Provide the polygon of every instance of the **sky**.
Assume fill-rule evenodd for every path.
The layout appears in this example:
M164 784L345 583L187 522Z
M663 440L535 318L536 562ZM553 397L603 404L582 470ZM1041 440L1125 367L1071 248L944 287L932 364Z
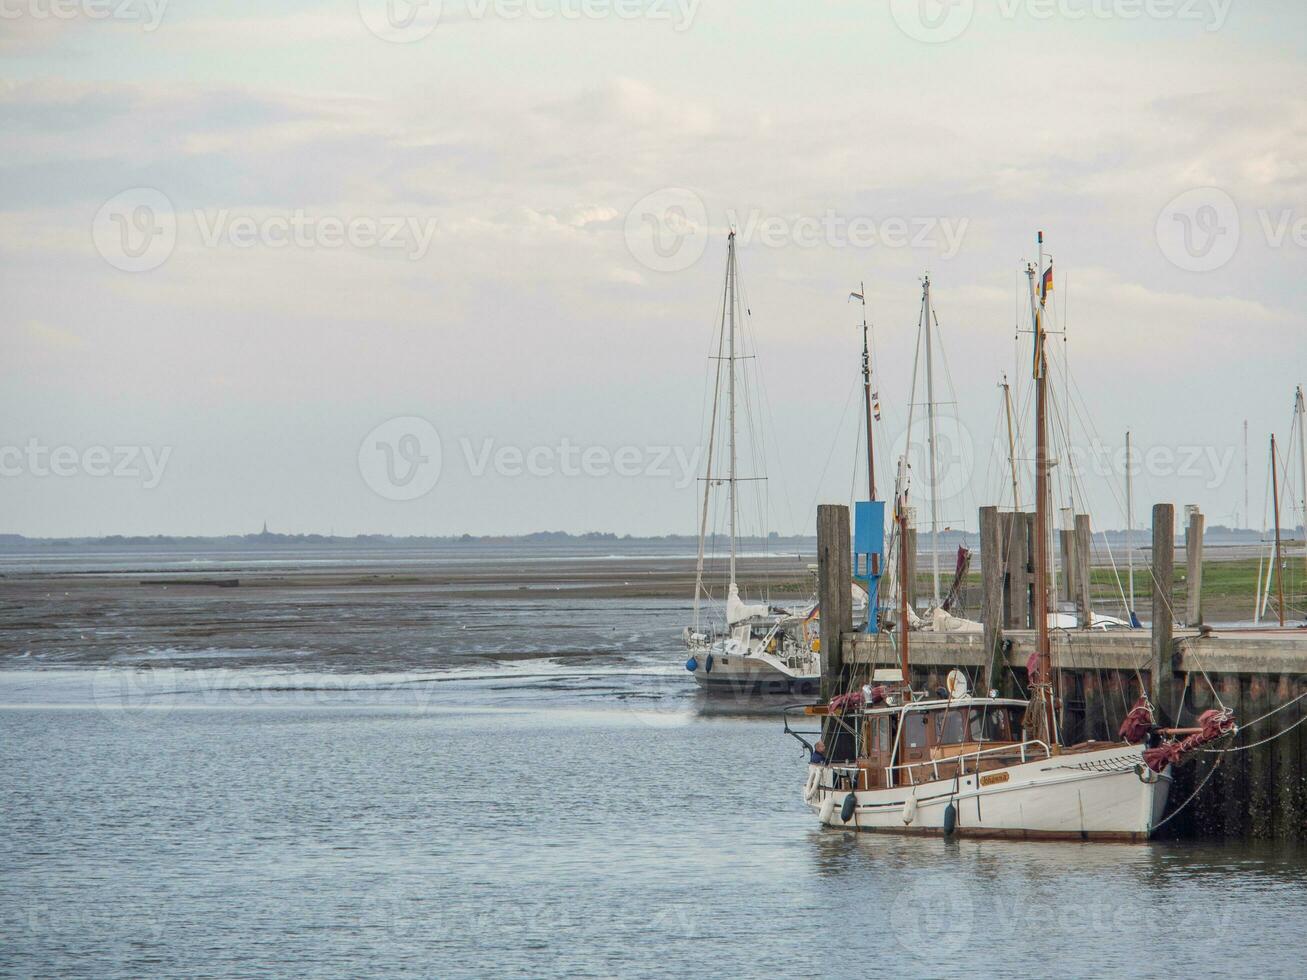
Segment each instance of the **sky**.
M0 531L38 536L283 532L432 534L608 531L635 534L695 533L729 229L736 228L752 408L742 423L742 470L768 479L742 487L749 528L811 534L816 502L848 502L856 484L861 307L848 296L864 282L883 420L876 434L883 487L904 447L924 275L933 282L940 522L974 529L978 505L1011 503L1001 382L1007 372L1022 432L1029 433L1028 262L1038 262L1037 231L1055 268L1052 345L1064 427L1058 474L1078 466L1074 503L1103 528L1125 526L1120 450L1127 428L1137 451L1136 523L1155 501L1200 505L1210 523L1264 526L1270 433L1294 454L1293 391L1307 375L1307 9L1289 0L876 0L861 3L704 0L250 0L0 0ZM1299 461L1286 455L1287 497L1301 508ZM927 508L924 456L913 463L914 497ZM1250 445L1245 507L1244 421Z

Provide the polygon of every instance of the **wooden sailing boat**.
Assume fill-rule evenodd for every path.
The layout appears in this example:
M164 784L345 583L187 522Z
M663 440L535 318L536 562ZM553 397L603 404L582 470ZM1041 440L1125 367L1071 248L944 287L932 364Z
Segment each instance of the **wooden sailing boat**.
M1122 726L1120 741L1061 745L1048 620L1050 495L1044 307L1052 281L1052 264L1045 265L1041 231L1038 266L1027 266L1031 295L1036 395L1036 516L1035 598L1036 650L1029 663L1030 699L972 695L960 670L950 672L947 687L933 694L912 690L908 629L894 631L900 660L896 679L878 671L873 677L889 683L861 685L804 712L823 718L822 740L812 746L786 722L786 730L812 750L803 798L824 825L857 830L999 837L1146 840L1162 820L1171 786L1171 765L1201 745L1235 730L1230 712L1205 712L1195 730L1156 729L1146 699L1141 698ZM908 483L901 465L895 512L901 544L907 516ZM900 622L907 619L903 592L905 556L900 543Z

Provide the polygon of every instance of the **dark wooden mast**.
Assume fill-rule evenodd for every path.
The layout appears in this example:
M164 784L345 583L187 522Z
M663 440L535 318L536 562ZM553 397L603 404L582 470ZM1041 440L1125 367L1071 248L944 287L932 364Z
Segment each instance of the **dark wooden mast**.
M1034 333L1034 358L1033 373L1036 389L1036 489L1036 514L1034 580L1034 611L1037 642L1036 649L1038 681L1031 687L1032 703L1038 703L1040 725L1036 730L1044 735L1051 748L1056 743L1056 734L1051 649L1048 621L1049 606L1048 579L1049 467L1047 422L1047 364L1044 313L1046 294L1042 278L1052 272L1043 268L1043 231L1038 234L1039 257L1037 266L1027 266L1027 275L1030 282Z

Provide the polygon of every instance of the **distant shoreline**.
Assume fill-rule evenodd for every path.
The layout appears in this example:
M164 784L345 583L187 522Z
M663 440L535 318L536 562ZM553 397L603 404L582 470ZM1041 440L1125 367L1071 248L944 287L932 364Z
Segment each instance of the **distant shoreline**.
M437 551L509 547L534 550L570 549L581 555L614 548L635 548L643 552L696 551L698 539L692 534L648 536L600 532L578 533L545 531L516 535L449 535L441 536L365 534L349 536L313 534L289 534L266 532L236 535L125 535L46 537L9 533L0 535L0 553L18 553L152 549L184 551L204 550L223 551L288 548L404 551L426 549ZM790 536L772 535L739 538L740 547L758 552L815 553L816 535ZM1204 539L1209 547L1260 544L1275 532L1216 526L1207 527ZM977 532L950 530L939 532L940 551L953 551L960 545L979 551ZM1103 547L1104 538L1113 548L1125 545L1126 531L1119 529L1093 532L1095 552ZM1150 548L1150 529L1141 526L1133 532L1133 546L1140 551ZM1286 546L1303 540L1304 530L1300 527L1280 529ZM928 547L928 531L918 530L919 550ZM1183 534L1178 534L1177 543L1183 543Z

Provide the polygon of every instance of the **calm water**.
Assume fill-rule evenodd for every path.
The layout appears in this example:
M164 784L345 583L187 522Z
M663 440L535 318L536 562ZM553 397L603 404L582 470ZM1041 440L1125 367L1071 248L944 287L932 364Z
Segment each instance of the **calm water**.
M232 976L410 974L443 976L792 975L839 972L919 976L981 975L1184 976L1213 971L1241 976L1302 977L1299 937L1307 918L1307 853L1246 845L1104 845L913 840L822 831L800 803L803 758L774 720L729 713L739 706L702 703L679 663L676 635L684 610L675 604L614 603L608 611L564 603L518 611L537 627L525 636L483 631L489 656L536 644L547 659L478 660L477 629L458 631L471 663L432 670L332 670L332 657L290 663L279 648L262 667L250 652L206 649L196 664L179 650L127 650L127 663L94 669L58 663L0 672L0 974ZM489 608L461 613L475 627Z

